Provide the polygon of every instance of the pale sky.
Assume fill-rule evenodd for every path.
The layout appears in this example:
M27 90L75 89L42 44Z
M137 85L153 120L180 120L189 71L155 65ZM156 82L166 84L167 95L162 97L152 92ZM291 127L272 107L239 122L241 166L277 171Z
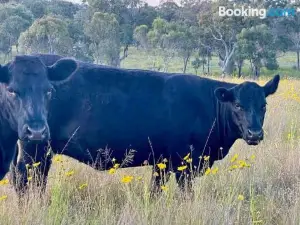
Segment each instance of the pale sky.
M155 6L159 4L159 0L146 0L144 1L148 2L149 5L151 5Z

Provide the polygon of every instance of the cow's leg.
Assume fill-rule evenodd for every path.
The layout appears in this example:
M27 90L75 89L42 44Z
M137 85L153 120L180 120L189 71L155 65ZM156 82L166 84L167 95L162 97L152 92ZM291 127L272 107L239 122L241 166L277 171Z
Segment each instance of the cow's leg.
M17 158L15 161L15 167L13 170L14 176L13 174L14 180L13 184L16 190L20 197L24 195L27 191L29 182L32 182L33 185L41 188L41 193L44 192L46 186L47 178L51 163L51 155L48 151L48 144L37 144L39 145L34 144L21 142L21 150L19 147L19 153Z
M156 169L157 167L156 165L154 166L152 175L151 184L151 196L153 196L156 194L161 192L162 188L162 186L167 185L165 184L169 181L170 177L169 167L167 163L166 164L166 168L163 170Z
M184 157L191 151L190 146L186 143L184 138L178 137L169 147L169 152L171 156L171 162L172 168L175 173L175 176L177 183L181 190L185 190L186 188L190 189L191 187L191 178L190 167L189 163L185 162ZM185 165L188 167L186 168L181 171L177 170L182 166L186 166Z

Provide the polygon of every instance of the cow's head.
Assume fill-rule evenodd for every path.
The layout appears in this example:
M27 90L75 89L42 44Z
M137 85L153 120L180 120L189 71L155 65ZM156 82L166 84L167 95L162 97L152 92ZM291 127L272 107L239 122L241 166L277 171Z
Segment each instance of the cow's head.
M263 124L266 111L266 104L267 106L266 98L270 95L275 93L278 87L280 76L276 75L273 79L269 81L266 85L262 87L257 84L253 82L245 82L241 84L237 85L230 89L223 88L219 88L215 90L215 94L219 102L227 104L229 110L230 118L231 122L236 129L239 134L238 135L246 141L250 145L256 145L263 139L264 135L263 128Z
M25 55L23 56L16 56L14 60L4 66L0 66L0 83L4 84L5 88L5 94L13 109L13 116L16 122L19 139L26 141L47 141L50 137L49 128L47 122L47 117L48 111L47 107L52 94L54 90L55 85L64 81L77 69L77 63L71 59L61 59L51 66L47 66L42 62L38 56L31 56Z

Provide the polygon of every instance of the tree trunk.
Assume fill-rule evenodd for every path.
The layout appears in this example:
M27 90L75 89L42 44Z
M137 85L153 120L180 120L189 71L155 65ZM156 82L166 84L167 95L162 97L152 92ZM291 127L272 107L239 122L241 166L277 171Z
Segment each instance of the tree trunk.
M229 59L225 64L222 69L222 73L224 74L231 75L233 73L234 67L234 61L231 59Z
M190 55L191 54L187 54L186 58L185 56L184 58L184 62L183 73L186 73L187 65L189 61Z
M126 45L123 52L123 56L121 57L119 61L121 62L123 60L128 57L128 51L129 45Z
M208 54L207 61L207 74L210 74L210 58Z
M243 60L239 60L238 63L238 78L241 78L242 74Z
M297 50L297 69L300 70L300 50Z
M258 66L254 66L254 80L257 80L259 78L260 74L260 68Z

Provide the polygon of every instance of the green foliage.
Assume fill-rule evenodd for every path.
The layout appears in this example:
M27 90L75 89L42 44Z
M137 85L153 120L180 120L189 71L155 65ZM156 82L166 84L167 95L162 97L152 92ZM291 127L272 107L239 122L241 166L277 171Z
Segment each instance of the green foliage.
M249 29L243 29L241 33L238 36L238 56L243 59L249 59L253 66L253 76L260 76L260 69L265 63L266 68L271 69L277 69L278 67L276 56L276 49L274 49L274 41L273 36L270 30L266 25L263 24L258 26L252 27Z
M232 75L237 67L239 75L251 73L258 77L261 71L276 70L290 70L288 74L292 73L292 67L300 71L300 16L278 17L270 17L262 20L257 17L236 17L218 16L219 5L228 8L238 8L243 7L261 8L280 7L284 8L299 7L299 3L291 3L285 0L277 1L222 0L216 1L181 0L179 5L170 1L155 7L150 6L142 0L87 0L85 4L76 4L60 0L51 1L45 0L23 0L16 3L4 3L0 5L0 52L8 59L13 53L18 51L20 45L22 51L27 53L36 52L53 52L73 56L81 60L120 66L121 61L129 57L132 50L131 45L137 45L139 51L147 50L149 68L166 71L176 68L176 72L193 72L203 66L203 73L224 74ZM278 61L281 55L288 52L294 52L286 67L278 69ZM176 59L176 66L170 64ZM196 59L190 64L190 58ZM121 48L123 53L120 58ZM200 66L199 61L204 62Z
M141 25L137 27L136 27L134 31L134 39L137 43L139 45L143 47L143 48L147 48L148 46L148 40L147 36L148 30L148 26L146 25Z
M91 42L90 49L97 63L101 62L109 65L118 66L120 65L120 37L119 24L115 17L115 15L106 13L96 12L93 16L91 21L85 28L85 34L90 38Z
M27 21L32 22L33 18L31 11L30 11L24 6L20 4L17 4L9 3L7 4L1 4L0 7L0 22L2 22L4 21L11 16L18 16L23 19Z
M19 39L19 43L20 47L24 53L34 53L38 52L47 53L54 53L58 54L65 55L71 54L72 50L72 40L68 32L67 24L62 20L58 18L51 16L46 16L37 20L33 23L29 29L22 33Z

